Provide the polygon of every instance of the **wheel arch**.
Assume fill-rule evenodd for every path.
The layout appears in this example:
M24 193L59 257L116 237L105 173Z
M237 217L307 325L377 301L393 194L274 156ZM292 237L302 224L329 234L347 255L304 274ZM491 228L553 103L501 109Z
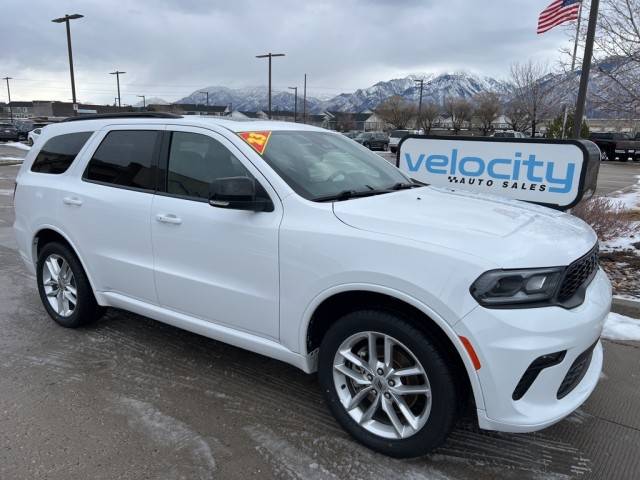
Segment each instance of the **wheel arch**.
M43 246L54 241L62 243L72 250L80 262L89 282L94 295L98 303L102 305L99 294L96 291L91 273L88 268L79 251L71 240L58 228L50 225L46 225L39 228L33 237L31 247L31 251L32 261L37 274L37 264L39 253Z
M451 326L439 315L429 307L410 296L395 290L375 285L347 285L327 290L316 298L306 310L301 331L300 344L305 354L315 358L323 337L330 326L346 313L363 308L380 308L404 314L413 324L436 342L453 362L456 372L463 377L465 386L472 394L477 408L484 409L484 401L477 373L464 345Z

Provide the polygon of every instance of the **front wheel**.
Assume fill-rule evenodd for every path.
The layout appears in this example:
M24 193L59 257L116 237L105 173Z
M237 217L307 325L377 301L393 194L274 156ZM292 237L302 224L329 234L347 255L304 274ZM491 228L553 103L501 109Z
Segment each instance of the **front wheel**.
M419 456L427 453L443 443L451 430L456 417L458 401L454 376L442 352L423 332L417 329L403 316L380 310L363 310L348 314L336 322L325 335L321 345L319 359L319 380L326 400L333 414L341 425L354 437L369 448L391 456L402 458Z

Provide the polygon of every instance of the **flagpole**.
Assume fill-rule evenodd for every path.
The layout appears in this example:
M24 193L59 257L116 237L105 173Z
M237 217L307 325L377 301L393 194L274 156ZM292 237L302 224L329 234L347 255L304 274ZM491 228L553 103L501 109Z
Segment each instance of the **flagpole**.
M578 15L576 31L571 66L571 73L573 74L575 67L578 46L579 40L579 36L581 23L582 7L582 2L581 0ZM565 137L566 126L568 111L568 104L565 103L564 110L561 138L564 139Z
M574 127L573 136L580 139L581 125L583 120L585 108L587 90L595 37L597 23L599 4L599 0L591 0L589 20L585 44L578 96L576 104L576 108L574 116Z

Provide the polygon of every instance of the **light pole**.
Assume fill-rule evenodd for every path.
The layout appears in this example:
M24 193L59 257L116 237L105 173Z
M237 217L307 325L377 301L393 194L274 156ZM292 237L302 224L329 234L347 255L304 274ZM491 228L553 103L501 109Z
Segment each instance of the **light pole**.
M304 76L304 80L303 99L303 123L307 124L306 123L307 119L306 110L306 104L307 84L307 75L305 72Z
M297 123L297 92L298 88L297 86L295 87L288 87L289 89L294 90L294 123Z
M207 91L200 91L197 93L206 94L206 106L209 106L209 92Z
M119 77L121 74L125 74L127 72L115 70L117 71L111 72L109 74L116 75L117 83L117 90L118 108L121 108L121 99L120 88Z
M2 79L6 81L7 87L8 103L10 115L10 122L13 123L13 118L11 102L10 91L9 80L13 78L7 76Z
M74 114L75 116L77 113L77 107L76 98L75 83L73 63L72 48L70 28L70 20L73 20L83 18L84 16L80 14L73 14L71 15L67 14L63 17L57 18L52 20L52 22L57 23L66 23L66 29L68 52L70 73L72 94L72 98Z
M421 80L414 80L415 83L420 85L419 105L418 110L418 121L419 121L421 114L422 103L423 95L423 89L424 79L419 79Z
M146 108L146 96L144 95L137 95L137 97L139 97L143 99L143 108L147 109Z
M583 56L583 62L581 71L579 88L574 116L573 137L579 139L581 136L581 128L584 114L589 77L596 29L598 16L599 0L591 0L589 20Z
M272 74L271 76L272 68L272 57L281 57L286 55L281 53L279 54L274 54L270 52L268 54L260 55L256 56L256 58L268 58L268 117L270 120L272 116L271 113L271 84Z

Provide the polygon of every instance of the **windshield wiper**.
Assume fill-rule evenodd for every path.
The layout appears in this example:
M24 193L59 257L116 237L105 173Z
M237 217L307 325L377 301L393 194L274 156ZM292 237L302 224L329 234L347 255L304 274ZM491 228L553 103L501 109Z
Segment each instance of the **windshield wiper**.
M402 182L398 182L391 187L390 190L395 191L399 190L415 188L421 186L414 183Z
M338 201L347 200L353 198L357 198L370 196L382 194L391 192L392 190L385 189L377 190L373 189L371 190L363 191L349 190L345 190L340 192L336 194L319 197L312 200L319 202Z

